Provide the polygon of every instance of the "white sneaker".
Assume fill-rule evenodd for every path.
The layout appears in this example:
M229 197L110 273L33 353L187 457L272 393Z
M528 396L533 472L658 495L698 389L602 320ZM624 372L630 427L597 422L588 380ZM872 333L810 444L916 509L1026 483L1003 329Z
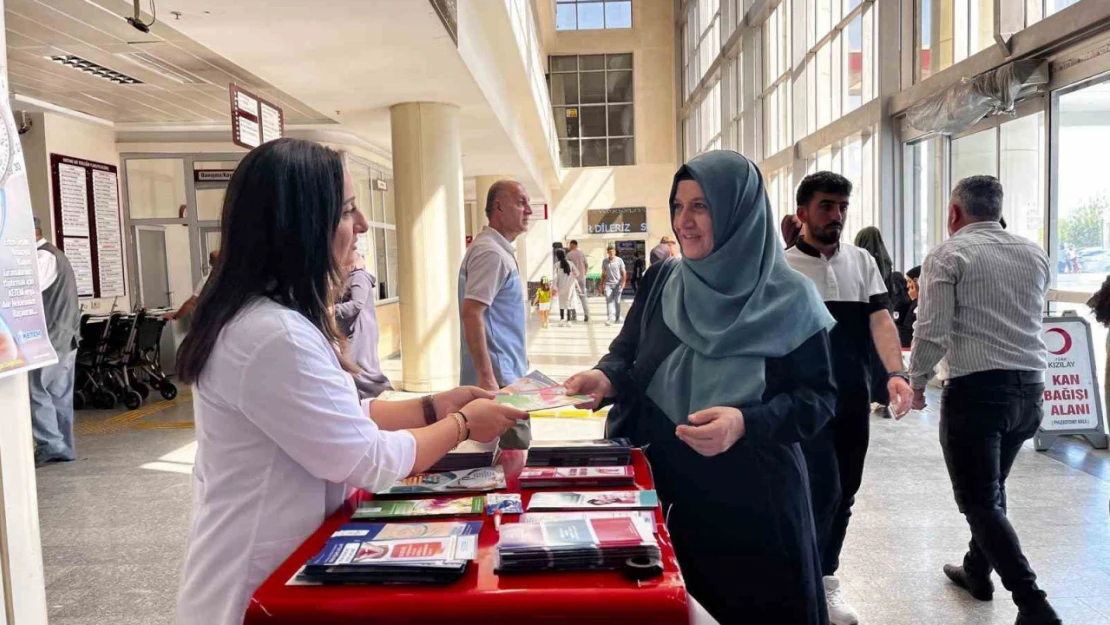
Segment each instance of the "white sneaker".
M606 326L612 326L613 324L614 323L610 320L607 320L605 323Z
M844 598L839 579L834 576L825 576L823 580L826 596L830 625L858 625L859 621L858 615L852 606L848 604Z

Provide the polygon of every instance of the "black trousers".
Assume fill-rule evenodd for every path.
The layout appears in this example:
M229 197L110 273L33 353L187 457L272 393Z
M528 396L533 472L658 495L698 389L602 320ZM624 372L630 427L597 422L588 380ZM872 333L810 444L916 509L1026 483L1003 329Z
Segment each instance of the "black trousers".
M822 576L834 575L839 567L839 557L843 546L855 496L861 485L865 458L869 443L870 399L865 391L838 396L835 418L816 436L802 444L810 483L818 548L821 555Z
M970 526L972 537L963 564L969 576L986 577L995 569L1019 607L1034 609L1045 602L1045 594L1035 585L1036 576L1022 552L1018 538L1006 515L1005 482L1016 457L1024 442L1034 436L1041 422L1044 388L1042 372L993 370L955 378L947 381L942 397L940 431L940 441L958 507Z

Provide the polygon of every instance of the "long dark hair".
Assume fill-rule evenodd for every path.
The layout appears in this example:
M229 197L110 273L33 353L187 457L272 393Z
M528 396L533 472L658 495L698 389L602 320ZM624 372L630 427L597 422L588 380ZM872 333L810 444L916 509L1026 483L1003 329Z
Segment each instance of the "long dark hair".
M253 299L264 296L303 315L336 346L343 342L330 309L341 281L333 250L333 239L341 219L344 177L342 154L310 141L285 138L263 144L245 156L230 179L222 210L220 260L199 297L192 327L178 351L178 374L185 383L197 383L224 327Z
M1096 321L1104 325L1110 325L1110 276L1103 283L1099 291L1087 301L1087 305L1094 314Z
M570 264L566 259L566 251L561 248L555 250L555 256L556 260L559 264L561 269L564 273L569 275L571 272Z

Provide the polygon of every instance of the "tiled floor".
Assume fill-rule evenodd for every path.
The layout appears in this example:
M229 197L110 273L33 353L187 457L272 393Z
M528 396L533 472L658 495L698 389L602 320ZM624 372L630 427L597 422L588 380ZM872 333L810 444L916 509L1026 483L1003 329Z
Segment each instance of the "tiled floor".
M171 625L190 509L190 471L195 442L191 428L191 404L186 401L109 430L115 433L78 436L78 462L39 469L38 478L43 547L51 625ZM978 603L948 584L939 568L960 558L969 534L955 506L937 441L937 417L931 409L898 421L874 420L867 468L843 554L841 575L850 601L859 609L864 625L1012 624L1016 610L999 584L994 602ZM1063 439L1048 453L1037 453L1028 445L1020 454L1009 481L1010 515L1045 589L1068 625L1110 625L1110 453L1091 451L1085 443ZM595 363L617 331L595 320L603 318L600 299L593 302L596 317L589 327L555 328L530 333L531 364L556 377L568 376ZM602 425L598 419L535 419L535 438L583 438L599 435ZM88 412L78 416L82 424L104 423L116 414ZM399 362L386 363L390 372L400 372Z

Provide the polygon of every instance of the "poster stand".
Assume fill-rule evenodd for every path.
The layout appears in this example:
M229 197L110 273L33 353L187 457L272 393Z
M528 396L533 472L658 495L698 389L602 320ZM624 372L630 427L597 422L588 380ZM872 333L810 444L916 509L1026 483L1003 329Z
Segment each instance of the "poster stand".
M1084 437L1094 449L1108 449L1110 440L1106 432L1102 401L1090 326L1086 320L1069 311L1062 316L1044 318L1042 334L1048 349L1048 366L1045 377L1044 414L1040 428L1034 438L1034 446L1037 451L1047 451L1059 437L1072 435Z

